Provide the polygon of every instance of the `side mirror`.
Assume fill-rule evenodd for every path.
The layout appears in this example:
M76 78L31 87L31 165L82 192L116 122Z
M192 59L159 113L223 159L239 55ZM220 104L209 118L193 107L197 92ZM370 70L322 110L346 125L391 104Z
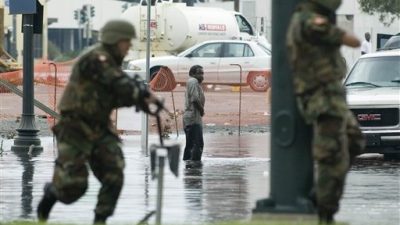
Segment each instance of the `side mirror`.
M193 55L194 54L190 53L185 56L189 58L193 57Z

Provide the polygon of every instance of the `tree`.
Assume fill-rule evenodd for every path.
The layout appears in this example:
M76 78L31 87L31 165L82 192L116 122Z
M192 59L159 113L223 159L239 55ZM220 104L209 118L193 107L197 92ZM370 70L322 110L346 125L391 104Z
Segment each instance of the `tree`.
M379 15L379 19L385 26L389 26L396 18L400 18L400 0L358 0L359 3L362 11L371 15L377 14Z

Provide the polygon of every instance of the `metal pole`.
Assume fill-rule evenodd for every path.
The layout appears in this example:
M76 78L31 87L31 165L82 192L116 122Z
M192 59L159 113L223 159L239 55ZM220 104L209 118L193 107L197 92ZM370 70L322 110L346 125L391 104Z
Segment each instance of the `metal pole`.
M315 213L315 206L310 200L309 196L313 185L313 162L311 154L311 131L310 127L306 126L297 109L295 97L293 92L292 77L288 60L285 43L286 35L291 16L295 8L302 0L273 0L272 5L272 35L272 44L273 48L272 55L272 69L273 73L272 80L272 100L271 133L270 194L269 198L258 200L253 213L282 213L311 214Z
M17 130L17 136L14 140L14 144L11 148L12 150L21 151L28 151L30 146L34 144L34 150L44 150L40 145L41 144L40 140L37 135L38 131L39 131L36 127L34 113L34 94L33 71L33 22L34 14L23 14L23 42L24 46L23 59L23 107L22 116L19 128Z
M156 219L156 225L160 225L161 223L162 206L163 190L164 169L165 160L165 156L159 156L158 159L158 164L159 169L158 172L158 177L157 196L157 200Z
M55 113L56 112L57 98L57 67L55 63L52 62L48 64L54 66L55 72L54 89L54 105L53 109ZM57 118L53 117L53 128L55 125L56 119ZM53 146L55 143L55 136L53 132Z
M16 15L13 15L12 22L13 23L12 28L13 26L12 35L12 45L10 54L16 59L18 60L17 43L16 34L17 36L17 20Z
M173 105L174 116L176 128L177 139L179 136L178 127L176 115L176 111L174 99L173 90L171 92L172 101Z
M241 132L241 105L242 93L242 89L240 84L239 89L239 123L238 132L238 136L240 136ZM240 70L240 77L239 84L243 83L242 82L242 68L240 64L229 64L233 66L238 66Z
M56 111L57 99L57 67L55 63L52 62L48 64L51 65L54 67L55 71L54 89L54 96L53 101L54 99L54 105L53 110ZM55 119L53 116L53 126L55 126Z
M150 0L148 0L147 3L147 28L146 49L146 83L148 86L150 79L150 29L151 9L151 4ZM148 150L148 115L144 113L142 113L142 133L141 137L142 143L142 150L147 152Z

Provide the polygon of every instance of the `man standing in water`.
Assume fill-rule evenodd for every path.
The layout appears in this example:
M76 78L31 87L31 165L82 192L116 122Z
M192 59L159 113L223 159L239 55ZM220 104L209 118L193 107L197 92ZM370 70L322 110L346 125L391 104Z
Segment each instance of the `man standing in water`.
M189 72L189 78L186 84L185 101L185 110L183 116L183 124L186 137L186 144L184 152L183 160L201 161L204 146L203 135L202 117L204 116L204 108L205 100L204 93L202 89L201 84L204 78L204 73L203 69L200 65L192 66Z

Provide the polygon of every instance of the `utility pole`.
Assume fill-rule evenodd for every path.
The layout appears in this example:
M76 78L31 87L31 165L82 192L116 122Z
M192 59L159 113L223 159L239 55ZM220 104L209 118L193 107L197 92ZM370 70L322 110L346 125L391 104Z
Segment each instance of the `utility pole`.
M78 26L78 49L81 50L82 48L82 36L81 21L80 23L81 19L81 11L79 9L75 9L77 10L74 10L74 18L77 22Z
M306 125L298 112L292 85L292 78L287 56L285 42L287 30L291 16L296 6L302 0L273 0L272 5L272 70L274 74L272 78L272 113L271 146L270 191L269 198L258 200L253 211L256 217L262 213L266 213L271 214L275 213L300 214L315 214L315 207L310 200L309 196L313 185L313 162L311 152L311 131L310 127Z

